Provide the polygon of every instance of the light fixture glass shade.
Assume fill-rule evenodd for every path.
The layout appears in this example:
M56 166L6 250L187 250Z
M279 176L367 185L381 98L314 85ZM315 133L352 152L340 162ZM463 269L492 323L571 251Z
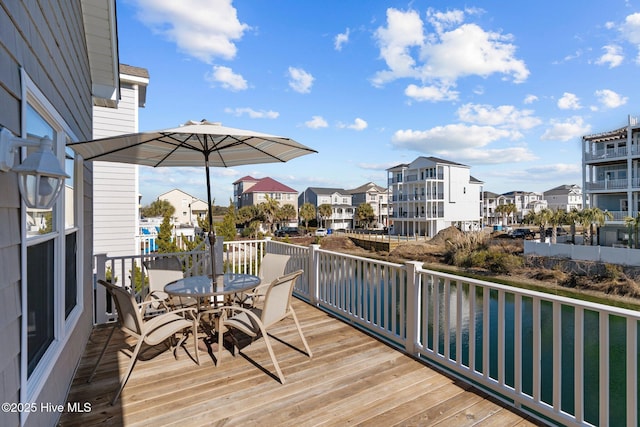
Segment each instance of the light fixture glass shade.
M19 175L19 187L23 200L28 208L39 209L50 209L56 201L64 183L64 179L69 177L61 167L59 161L52 151L52 141L48 138L42 138L40 145L37 150L32 153L19 165L11 169Z

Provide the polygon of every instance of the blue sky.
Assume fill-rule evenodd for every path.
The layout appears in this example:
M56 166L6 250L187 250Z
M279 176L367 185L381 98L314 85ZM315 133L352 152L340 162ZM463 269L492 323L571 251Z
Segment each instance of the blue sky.
M414 160L418 156L435 156L469 165L473 176L485 182L483 189L499 193L515 190L544 191L562 184L581 184L581 136L626 126L629 115L640 116L640 1L609 0L512 2L496 1L385 1L213 0L118 0L119 62L148 69L150 77L146 107L140 110L140 131L174 127L189 120L220 121L223 125L290 137L319 151L283 164L245 166L211 171L216 204L227 205L232 193L232 182L243 176L271 177L301 192L309 186L351 189L370 181L386 186L387 168ZM140 187L145 205L162 193L177 187L206 201L204 171L200 168L141 168Z

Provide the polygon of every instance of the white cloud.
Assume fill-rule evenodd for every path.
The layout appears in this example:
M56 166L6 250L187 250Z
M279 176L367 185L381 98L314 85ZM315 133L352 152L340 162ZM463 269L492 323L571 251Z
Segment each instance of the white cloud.
M604 65L608 64L610 68L614 68L618 66L623 62L624 58L621 47L616 45L607 45L602 48L606 51L596 62L597 64Z
M289 80L289 86L297 92L302 93L309 93L313 84L314 78L311 74L300 68L290 67L288 68Z
M271 110L267 111L263 110L257 111L253 109L248 107L242 108L225 108L225 112L237 116L247 115L251 118L262 118L275 119L279 117L279 113Z
M494 107L488 105L474 104L468 103L460 107L457 112L458 117L463 121L483 125L498 126L510 129L530 129L541 124L541 120L533 115L533 110L519 110L515 107L510 105L505 105Z
M507 130L500 129L490 126L480 126L474 125L470 126L463 124L452 124L444 126L438 126L428 130L413 130L409 129L396 131L392 137L392 143L395 147L407 149L425 153L439 152L455 150L470 149L483 147L490 143L502 138L512 137L513 133Z
M214 66L212 72L205 75L205 79L211 83L215 84L218 83L224 88L234 91L246 90L248 86L247 82L241 75L234 73L231 68L223 66Z
M575 110L582 108L580 104L579 99L575 94L571 93L565 92L562 97L558 100L557 104L558 108L566 110L566 109L570 109Z
M579 138L590 133L591 127L590 125L584 123L583 117L578 116L574 116L564 121L552 120L549 128L545 131L541 137L542 140L561 141L568 141L572 139Z
M385 170L397 165L398 164L394 162L391 162L387 163L358 163L357 166L363 169L381 171L385 171Z
M435 153L440 156L451 159L455 159L455 161L476 165L489 164L499 164L521 162L535 160L538 159L527 147L508 147L507 148L481 149L476 149L472 148L460 150L440 150Z
M617 108L627 103L628 97L621 95L611 90L605 89L603 90L598 90L594 93L598 98L599 102L607 108Z
M459 93L456 91L452 91L449 87L443 86L418 86L414 84L409 84L405 90L405 95L417 101L440 101L457 100Z
M356 118L353 124L347 126L347 128L359 131L366 129L368 127L368 123L364 120L360 118Z
M346 31L335 36L334 42L334 46L335 50L340 51L342 50L342 46L348 42L349 40L350 29L348 28L347 27Z
M539 99L538 98L536 95L534 95L530 94L526 96L523 102L525 103L523 104L531 104Z
M234 42L242 38L244 31L250 28L247 24L241 23L237 17L237 11L232 5L230 0L182 0L178 2L171 0L137 0L138 9L137 18L155 32L164 36L169 40L175 43L180 50L204 62L209 63L215 58L234 59L237 49Z
M313 115L312 120L305 122L305 126L309 128L314 129L324 128L328 127L328 124L325 119L321 116L314 116Z
M640 13L634 13L626 17L624 23L620 27L620 31L623 37L632 44L640 47Z
M471 75L487 77L496 73L511 77L516 84L528 79L529 72L524 62L515 57L515 46L511 43L512 36L494 32L486 31L476 24L462 24L465 14L477 13L473 10L440 12L430 10L427 17L435 32L424 35L424 24L418 13L412 10L404 11L388 8L386 26L382 26L377 29L374 36L380 49L380 56L386 63L388 69L376 73L372 79L374 86L381 86L398 78L415 78L423 82L423 87L428 89L454 87L457 79ZM438 100L436 92L423 95L425 99ZM424 85L426 81L433 85ZM414 95L418 87L414 86ZM442 97L447 100L451 97Z

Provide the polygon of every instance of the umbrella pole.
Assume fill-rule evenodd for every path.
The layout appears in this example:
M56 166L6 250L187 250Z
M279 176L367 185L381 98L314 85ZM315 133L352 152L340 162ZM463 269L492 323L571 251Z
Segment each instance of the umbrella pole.
M209 161L207 156L205 161L206 177L207 188L208 204L208 219L209 227L208 238L210 246L211 268L211 277L215 279L217 272L215 256L215 243L216 239L215 232L213 227L212 208L211 186L209 172Z

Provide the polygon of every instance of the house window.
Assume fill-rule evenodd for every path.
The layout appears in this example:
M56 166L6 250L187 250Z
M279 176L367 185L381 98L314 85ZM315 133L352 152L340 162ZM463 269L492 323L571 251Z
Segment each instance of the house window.
M22 109L25 126L21 135L30 138L48 136L53 142L53 150L70 178L65 180L65 186L53 207L48 210L23 209L22 270L22 297L21 354L21 402L32 402L51 371L65 344L68 333L72 331L82 312L82 262L82 213L80 207L82 188L80 160L75 158L73 151L65 148L66 143L77 138L23 70L21 77L27 95L23 99ZM32 149L22 149L23 159Z

